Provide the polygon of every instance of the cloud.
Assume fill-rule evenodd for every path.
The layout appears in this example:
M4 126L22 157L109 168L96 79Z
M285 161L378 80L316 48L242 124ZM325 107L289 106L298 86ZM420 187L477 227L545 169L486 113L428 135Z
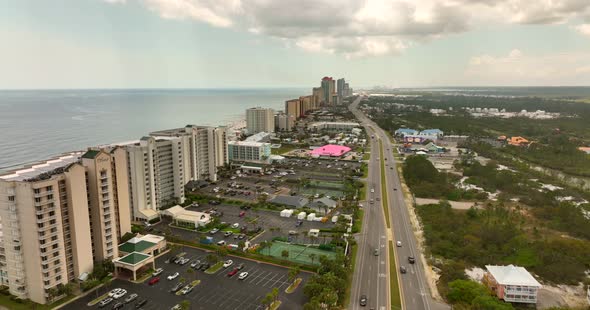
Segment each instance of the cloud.
M490 23L507 24L513 23L524 24L551 24L571 22L579 19L590 20L590 1L586 0L362 0L167 0L103 0L109 2L117 2L122 3L136 1L165 18L169 19L192 20L209 24L216 27L231 27L284 40L289 45L298 47L308 51L341 54L348 58L394 54L415 43L469 31L481 25ZM582 33L590 32L586 23L575 28Z
M590 24L582 24L580 25L572 27L578 32L583 35L590 36Z
M477 80L479 84L492 85L506 85L513 81L517 81L521 85L551 85L554 81L558 80L565 84L578 85L586 81L590 78L590 53L561 53L541 55L528 55L517 49L514 49L504 56L480 55L471 58L465 71L466 81L473 80Z

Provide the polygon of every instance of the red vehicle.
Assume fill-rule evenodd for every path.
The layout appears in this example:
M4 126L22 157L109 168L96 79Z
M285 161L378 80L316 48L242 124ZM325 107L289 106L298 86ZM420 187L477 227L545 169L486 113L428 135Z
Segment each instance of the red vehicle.
M230 277L234 275L238 272L238 268L234 268L233 270L228 273L228 277Z
M149 285L153 285L159 282L160 281L160 277L155 277L151 279L148 283Z
M239 215L239 217L242 217L246 215L246 212L245 211L241 211Z

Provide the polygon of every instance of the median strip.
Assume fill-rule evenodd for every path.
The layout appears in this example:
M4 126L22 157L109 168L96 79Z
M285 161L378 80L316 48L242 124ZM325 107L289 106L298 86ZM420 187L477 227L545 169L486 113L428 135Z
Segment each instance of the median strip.
M388 204L388 200L386 180L384 160L384 156L382 142L380 139L379 143L380 151L380 162L381 172L380 170L381 178L381 189L382 201L382 205L384 212L386 221L386 225L389 230L391 228Z
M390 279L391 306L392 309L402 309L401 302L400 288L399 287L397 268L395 260L394 252L394 248L393 241L389 241L389 247Z

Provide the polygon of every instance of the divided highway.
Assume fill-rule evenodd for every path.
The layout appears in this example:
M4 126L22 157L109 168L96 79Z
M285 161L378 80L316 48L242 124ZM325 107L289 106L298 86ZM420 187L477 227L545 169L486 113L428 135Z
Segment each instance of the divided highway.
M369 164L368 187L367 200L375 199L374 204L364 203L364 219L362 232L357 236L358 248L356 263L353 279L349 309L357 309L372 308L381 310L392 309L389 294L389 265L388 242L401 242L402 246L394 248L402 301L402 308L410 310L430 310L449 309L448 305L440 304L432 299L427 284L421 258L422 254L415 238L408 211L404 198L393 152L394 146L384 131L357 109L361 98L360 96L351 104L350 109L369 135L374 135L371 144L371 158ZM387 204L391 225L391 229L387 229L385 222L385 216L381 205L382 201L376 201L377 197L382 197L381 190L386 190L388 199ZM380 161L385 161L386 188L381 189L381 178ZM360 307L359 302L360 295L366 295L368 299L367 307ZM380 158L379 141L383 144L384 158ZM415 264L411 264L407 261L409 256L413 256L417 259ZM398 271L400 266L404 266L407 270L407 274L402 274ZM380 256L374 255L374 248L380 248ZM373 188L375 193L370 193Z

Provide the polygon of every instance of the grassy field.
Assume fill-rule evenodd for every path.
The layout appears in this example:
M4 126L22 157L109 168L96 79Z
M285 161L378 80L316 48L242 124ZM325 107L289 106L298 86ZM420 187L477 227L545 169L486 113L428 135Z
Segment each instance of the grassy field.
M391 228L389 213L388 202L387 189L385 173L385 167L383 155L384 155L382 143L383 142L379 141L380 151L380 165L381 182L382 192L381 190L382 198L382 204L384 211L386 221L387 229Z
M397 267L395 262L394 249L393 241L389 241L389 249L390 271L390 283L391 305L391 309L402 309L401 297L398 280Z
M297 147L293 145L287 145L283 144L280 148L272 148L271 150L271 154L276 155L281 155L285 153L287 153L295 149L297 149Z
M48 305L44 305L35 303L28 300L21 303L11 300L9 296L1 294L0 297L0 306L6 307L7 309L14 310L27 310L32 309L43 310L47 309L48 310L58 306L74 298L76 296L69 296L55 302L55 303Z

